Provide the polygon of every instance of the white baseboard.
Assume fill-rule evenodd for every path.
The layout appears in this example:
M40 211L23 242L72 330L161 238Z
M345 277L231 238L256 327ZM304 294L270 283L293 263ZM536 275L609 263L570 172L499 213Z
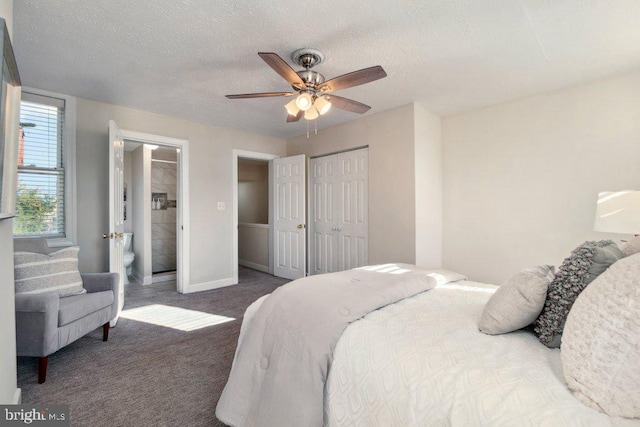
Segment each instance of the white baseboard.
M191 293L198 292L215 289L228 286L235 285L233 278L227 278L213 281L199 283L195 284L191 284L188 288L184 290L184 293Z
M132 272L131 276L133 276L137 282L143 285L149 285L153 283L153 279L152 276L145 276L136 270L134 269Z
M175 273L170 273L172 274L166 273L159 273L161 274L156 274L152 276L152 279L153 283L158 283L175 280L177 279L177 274Z
M247 267L255 270L267 273L269 273L269 267L266 265L259 264L244 260L240 259L239 258L238 263L241 266Z
M21 403L21 396L22 398L21 389L19 388L17 388L14 395L13 404L20 405Z

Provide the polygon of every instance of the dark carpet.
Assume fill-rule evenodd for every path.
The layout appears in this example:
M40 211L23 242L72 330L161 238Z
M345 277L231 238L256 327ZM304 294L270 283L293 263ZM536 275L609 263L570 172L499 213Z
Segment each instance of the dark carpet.
M243 314L248 305L261 296L271 292L288 280L240 267L239 285L192 294L183 295L169 289L167 284L154 285L128 290L125 310L155 304L176 307L235 318L236 320L187 332L175 329L123 318L111 330L108 343L103 342L100 328L50 356L46 383L37 385L37 358L18 357L18 385L22 390L22 403L45 404L70 404L71 426L223 426L215 417L215 407L227 380L235 350Z

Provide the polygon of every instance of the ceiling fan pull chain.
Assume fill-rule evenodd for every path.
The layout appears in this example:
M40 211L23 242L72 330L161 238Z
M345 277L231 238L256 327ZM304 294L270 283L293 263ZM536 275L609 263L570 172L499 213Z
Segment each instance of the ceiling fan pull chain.
M311 138L310 137L309 132L309 122L307 119L306 123L307 131L307 139Z
M316 136L318 132L317 131L317 120L318 119L314 120L314 133Z

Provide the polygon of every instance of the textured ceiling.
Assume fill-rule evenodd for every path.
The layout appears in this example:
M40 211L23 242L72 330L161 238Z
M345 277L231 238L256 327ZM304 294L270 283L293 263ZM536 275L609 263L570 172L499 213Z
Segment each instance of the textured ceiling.
M438 114L449 114L507 101L640 68L640 0L392 0L378 1L328 0L310 3L282 0L121 0L99 1L73 0L19 0L14 3L14 46L24 85L231 128L285 138L305 133L306 123L285 124L285 98L227 100L225 94L289 90L289 86L256 55L258 51L274 51L291 63L289 54L301 47L314 47L325 53L326 61L314 69L329 78L373 65L383 65L388 78L337 93L372 106L371 114L416 101ZM316 123L320 129L359 118L357 114L334 109Z

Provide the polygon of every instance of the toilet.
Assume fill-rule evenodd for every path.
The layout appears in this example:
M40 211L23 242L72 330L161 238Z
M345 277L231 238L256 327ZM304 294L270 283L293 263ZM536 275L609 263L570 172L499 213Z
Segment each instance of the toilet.
M124 267L126 272L123 281L124 285L129 284L128 276L132 274L132 264L135 258L135 254L133 253L131 248L132 242L133 233L124 233Z

